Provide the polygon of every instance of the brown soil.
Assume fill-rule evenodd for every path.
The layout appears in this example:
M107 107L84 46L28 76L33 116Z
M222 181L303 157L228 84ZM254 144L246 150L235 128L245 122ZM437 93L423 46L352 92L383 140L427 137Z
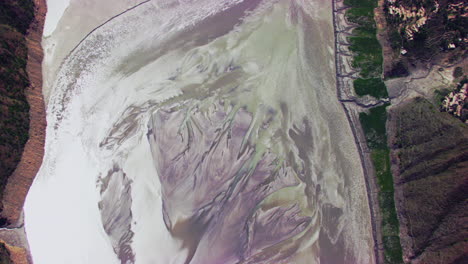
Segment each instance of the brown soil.
M399 55L394 52L390 44L387 30L386 31L387 25L384 10L383 11L384 0L378 0L378 7L374 11L374 18L378 30L377 33L377 38L382 48L384 60L383 63L383 72L386 73L392 70L393 65L395 64L398 59Z
M15 264L28 264L27 252L24 248L12 246L5 244L6 249L9 251L11 261ZM4 242L0 240L0 244Z
M29 248L27 244L26 238L23 227L18 229L2 230L0 232L0 263L27 264L32 263L32 259L29 253Z

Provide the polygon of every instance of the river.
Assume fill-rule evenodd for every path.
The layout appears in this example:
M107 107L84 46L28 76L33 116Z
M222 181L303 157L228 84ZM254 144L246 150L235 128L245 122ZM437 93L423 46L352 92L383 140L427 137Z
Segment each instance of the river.
M92 7L89 1L71 0L55 30L45 41L45 74L48 124L44 162L28 195L25 206L25 227L35 263L180 263L203 264L256 263L374 263L370 216L362 168L349 123L336 95L333 21L330 1L316 0L174 1L98 1L123 8L110 20L95 18L93 24L76 14ZM77 20L94 30L88 35L73 36L75 27L81 33L80 24ZM76 46L66 42L68 37L74 38Z

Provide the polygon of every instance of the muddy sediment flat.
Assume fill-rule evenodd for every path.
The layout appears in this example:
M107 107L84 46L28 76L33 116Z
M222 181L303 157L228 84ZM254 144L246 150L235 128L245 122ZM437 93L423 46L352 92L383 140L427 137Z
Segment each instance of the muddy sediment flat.
M176 1L148 1L102 24L60 61L60 55L72 46L56 46L53 52L46 53L46 81L51 84L47 110L48 123L45 160L28 197L26 207L26 229L35 263L62 263L66 259L74 259L78 263L236 263L278 263L283 261L297 263L373 263L374 257L370 215L360 158L346 115L336 95L333 22L330 2L317 1L216 1L180 2ZM65 15L48 41L60 43L70 33L60 25L70 23ZM53 249L41 243L46 231L52 241L63 241L63 245ZM80 13L85 7L72 0L65 14ZM44 230L42 223L56 223L53 230Z

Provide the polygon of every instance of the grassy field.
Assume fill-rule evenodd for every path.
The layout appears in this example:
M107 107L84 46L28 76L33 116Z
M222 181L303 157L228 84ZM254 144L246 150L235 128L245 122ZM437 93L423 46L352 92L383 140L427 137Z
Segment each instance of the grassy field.
M386 124L387 117L386 108L388 104L371 109L368 113L360 113L360 120L365 133L368 146L371 151L371 156L375 169L377 180L379 187L379 204L382 214L382 231L384 247L384 251L386 263L403 263L402 256L402 250L399 237L399 224L396 212L394 200L394 190L393 177L390 168L389 149L387 145Z
M354 82L354 88L358 96L370 95L379 98L388 97L386 87L380 79L382 75L382 64L383 62L382 49L376 37L377 31L373 11L377 4L377 0L346 0L344 3L350 7L346 12L346 16L349 21L356 24L357 26L352 33L353 36L349 37L349 41L350 45L349 49L353 54L352 66L360 71L360 78Z
M379 204L382 214L382 231L384 247L385 263L403 263L402 256L402 250L399 237L399 224L395 207L393 177L391 173L390 166L389 149L387 145L386 123L387 117L386 108L388 104L371 109L368 113L360 113L360 121L366 136L367 144L371 151L371 157L375 168L375 172L379 188ZM383 60L382 49L376 37L377 31L373 10L377 7L377 0L345 0L345 4L350 7L346 12L346 16L349 22L355 23L358 26L353 30L352 35L349 39L350 46L349 49L353 54L352 66L359 71L359 78L354 80L353 84L355 91L358 96L362 96L369 95L379 99L388 97L388 93L385 85L382 79L382 68Z
M388 95L386 87L384 83L381 78L369 78L367 79L359 78L355 80L354 79L353 84L354 88L357 95L362 96L366 95L370 95L376 98L384 98L388 97Z
M387 145L386 124L387 117L386 108L388 104L371 109L368 113L360 113L360 120L365 133L368 146L371 150L371 157L375 168L375 172L379 188L379 203L382 214L382 230L385 253L387 263L402 263L402 253L399 241L399 224L395 209L394 198L394 189L393 178L390 167L389 150Z

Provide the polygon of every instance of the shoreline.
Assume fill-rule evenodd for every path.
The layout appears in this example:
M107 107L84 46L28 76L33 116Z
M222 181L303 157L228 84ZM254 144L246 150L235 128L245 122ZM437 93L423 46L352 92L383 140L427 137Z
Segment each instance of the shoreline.
M10 224L5 228L0 229L0 241L4 242L10 252L12 260L16 263L32 263L32 259L29 248L24 227L23 206L30 187L41 165L44 154L45 136L46 130L46 116L45 105L42 90L42 62L43 58L42 41L42 35L47 7L45 0L33 0L35 7L34 19L29 28L26 36L26 40L28 51L28 57L26 69L30 83L29 87L25 91L27 101L30 106L29 115L30 124L29 133L29 138L24 148L20 162L15 170L9 178L6 186L3 199L4 209L1 215L8 220Z
M332 0L333 23L335 39L335 56L337 96L343 108L354 136L356 145L358 150L363 171L371 218L372 234L374 242L374 250L375 264L384 263L384 254L381 225L381 213L378 198L378 187L374 168L363 130L359 120L359 113L370 107L380 105L386 103L382 100L375 101L369 103L365 98L363 103L353 95L352 82L356 78L356 72L351 67L349 59L353 56L348 53L346 40L346 36L351 35L351 32L355 27L347 22L345 17L344 12L349 7L345 7L342 0Z

